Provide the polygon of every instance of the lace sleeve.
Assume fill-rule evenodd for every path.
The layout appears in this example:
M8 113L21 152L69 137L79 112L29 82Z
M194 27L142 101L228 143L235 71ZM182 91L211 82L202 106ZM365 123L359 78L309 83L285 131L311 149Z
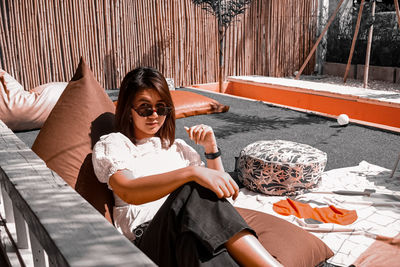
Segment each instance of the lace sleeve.
M109 177L119 170L126 169L133 171L132 166L134 166L133 162L134 158L132 155L130 144L130 140L121 134L119 133L112 133L101 137L99 141L95 145L93 149L92 158L93 165L95 174L100 182L109 184Z
M184 140L180 139L176 139L176 143L177 145L181 150L182 155L185 160L190 164L187 165L192 166L205 166L204 162L201 161L201 158L198 152L193 148L187 144Z

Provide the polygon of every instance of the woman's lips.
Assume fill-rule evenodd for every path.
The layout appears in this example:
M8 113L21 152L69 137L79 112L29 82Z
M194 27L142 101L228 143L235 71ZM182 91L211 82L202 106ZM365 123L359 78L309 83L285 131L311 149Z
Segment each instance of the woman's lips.
M146 125L151 126L157 126L158 124L158 122L147 122Z

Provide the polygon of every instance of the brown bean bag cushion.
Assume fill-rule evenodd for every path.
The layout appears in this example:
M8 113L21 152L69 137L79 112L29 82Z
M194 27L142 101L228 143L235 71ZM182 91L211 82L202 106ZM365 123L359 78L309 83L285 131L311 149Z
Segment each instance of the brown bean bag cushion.
M170 91L174 103L176 116L177 119L192 116L204 114L208 114L226 112L229 110L229 106L224 105L213 99L193 92L179 90Z
M278 217L268 214L248 209L240 208L236 207L236 209L249 225L251 227L256 231L259 240L269 253L273 256L282 264L286 267L312 267L316 266L333 256L333 252L331 250L323 241L299 227Z
M227 112L230 106L224 105L213 99L193 92L185 91L170 90L170 91L175 108L176 119L192 116L206 114L218 113ZM114 101L115 106L117 105L117 101Z
M41 128L62 93L67 86L67 82L54 82L41 85L29 91L24 90L23 86L4 70L0 69L0 118L12 131L21 131Z
M366 251L361 254L352 265L357 267L368 266L398 266L400 262L400 234L399 234L393 238L395 239L387 238L380 238L369 246Z
M94 173L91 158L91 154L93 146L99 139L101 135L107 134L113 131L114 117L115 108L112 102L101 86L97 81L83 59L82 58L76 72L51 112L40 131L32 147L33 151L46 162L47 166L58 174L111 222L112 218L113 197L111 192L106 185L99 182Z

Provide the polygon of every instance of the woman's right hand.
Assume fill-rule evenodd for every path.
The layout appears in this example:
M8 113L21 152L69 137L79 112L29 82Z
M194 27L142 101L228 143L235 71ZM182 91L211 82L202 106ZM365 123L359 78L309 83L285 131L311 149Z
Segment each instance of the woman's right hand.
M194 166L194 181L204 187L209 189L215 193L219 198L227 198L232 197L233 200L235 200L239 192L239 188L237 184L228 173L204 167Z

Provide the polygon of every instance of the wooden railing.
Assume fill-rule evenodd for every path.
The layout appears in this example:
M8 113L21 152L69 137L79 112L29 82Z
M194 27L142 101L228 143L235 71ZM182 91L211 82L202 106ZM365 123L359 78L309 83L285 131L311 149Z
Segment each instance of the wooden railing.
M0 213L2 222L0 226L1 240L1 246L12 266L126 266L154 266L154 263L126 238L122 235L99 213L85 200L69 186L55 173L46 167L45 163L28 147L0 120L0 175L2 199Z

